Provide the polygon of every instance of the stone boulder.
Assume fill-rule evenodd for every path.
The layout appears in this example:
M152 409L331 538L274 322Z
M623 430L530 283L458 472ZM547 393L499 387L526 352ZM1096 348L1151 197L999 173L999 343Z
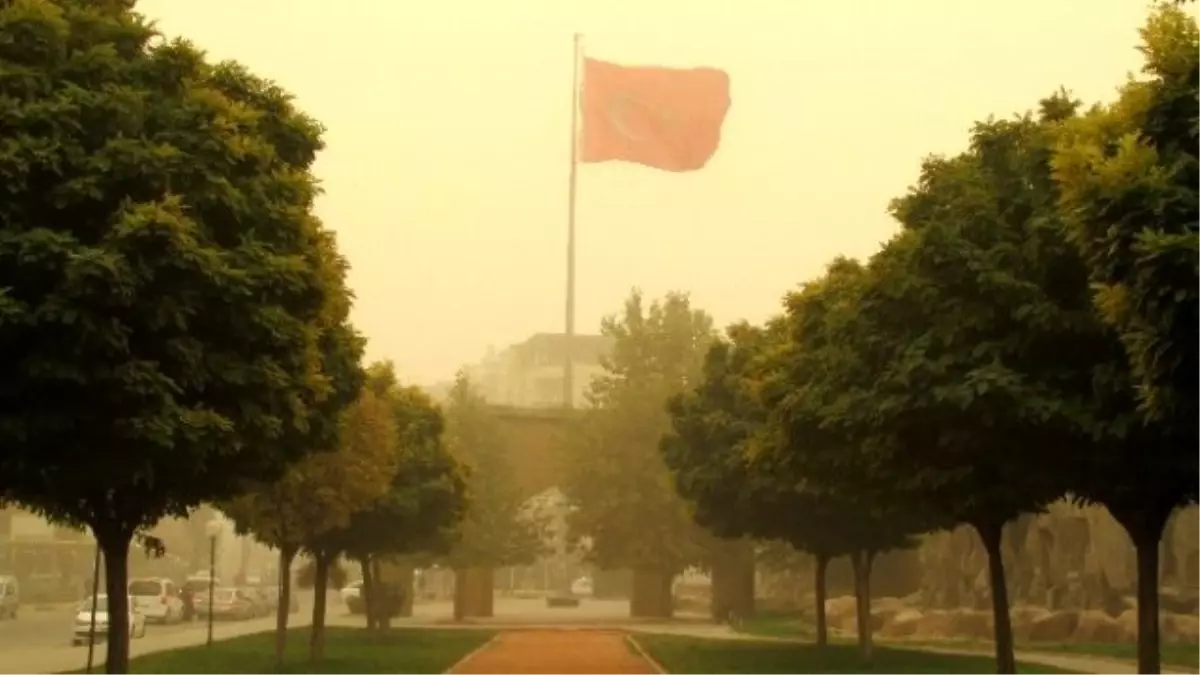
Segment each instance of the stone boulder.
M1192 614L1164 614L1161 619L1160 635L1163 642L1173 644L1195 644L1200 636L1200 620Z
M960 609L958 610L934 610L923 613L917 624L916 630L912 634L912 638L933 640L962 638L981 639L991 639L993 630L991 613L974 610Z
M1072 641L1080 643L1112 643L1122 641L1123 633L1122 627L1118 620L1101 611L1095 610L1090 610L1079 613L1077 625L1073 634Z
M1010 608L1010 619L1015 640L1020 641L1028 641L1034 624L1039 620L1048 616L1053 613L1045 608L1028 605L1019 605Z
M923 618L922 612L915 609L908 608L899 611L890 617L879 630L879 636L886 638L906 638L911 637L916 633Z
M854 596L841 596L834 598L827 599L825 605L826 618L828 626L839 630L856 632L856 605Z
M1034 621L1029 633L1029 640L1035 642L1068 642L1074 634L1079 624L1080 612L1072 610L1064 610L1051 613Z

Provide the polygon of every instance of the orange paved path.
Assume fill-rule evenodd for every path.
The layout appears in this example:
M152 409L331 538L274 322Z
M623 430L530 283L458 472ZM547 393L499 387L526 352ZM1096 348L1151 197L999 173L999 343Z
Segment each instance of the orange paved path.
M586 630L521 630L504 632L481 650L465 658L451 669L450 673L501 674L544 673L577 674L609 673L616 674L651 674L659 672L647 660L636 653L628 643L623 633L612 631Z

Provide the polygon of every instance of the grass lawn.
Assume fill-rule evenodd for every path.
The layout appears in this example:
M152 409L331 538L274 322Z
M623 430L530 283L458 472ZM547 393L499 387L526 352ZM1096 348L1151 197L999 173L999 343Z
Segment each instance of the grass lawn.
M814 626L807 620L791 613L765 613L744 620L739 629L746 634L776 638L796 638L811 640L815 634ZM1136 643L1080 643L1018 642L1015 649L1036 652L1074 654L1100 657L1131 661L1136 661ZM1160 648L1163 665L1200 669L1200 643L1168 644L1164 643ZM906 641L904 645L976 649L987 652L993 648L990 641L959 639ZM853 638L829 636L832 643L853 643Z
M812 644L757 641L715 640L663 635L638 634L636 638L643 648L670 673L972 673L995 673L995 661L987 656L937 654L877 645L871 664L864 665L859 659L856 645L830 644L822 654ZM1059 673L1072 672L1039 665L1019 664L1019 671L1025 673Z
M1121 642L1119 643L1026 643L1017 645L1017 649L1048 652L1088 655L1132 661L1137 660L1136 644ZM1200 670L1200 644L1192 643L1164 644L1159 648L1163 665L1176 666ZM990 643L979 643L986 648L990 648Z
M307 659L308 637L307 627L290 630L285 666L278 670L274 663L274 632L270 631L219 641L211 648L202 645L152 653L131 659L131 673L408 673L440 673L494 636L493 631L466 629L393 629L379 637L362 628L327 627L325 659L320 664L310 664Z
M739 632L763 637L813 639L815 635L815 625L809 621L793 613L771 612L761 612L744 619L738 628ZM830 634L829 638L831 642L835 642L839 639Z

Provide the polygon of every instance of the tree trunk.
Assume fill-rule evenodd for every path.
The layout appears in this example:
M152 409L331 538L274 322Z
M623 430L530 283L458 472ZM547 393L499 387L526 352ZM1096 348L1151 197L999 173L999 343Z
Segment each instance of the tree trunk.
M379 626L376 613L377 606L376 597L376 581L373 571L371 557L367 555L359 559L362 575L361 600L368 630L376 630Z
M1141 532L1140 541L1135 538L1135 546L1137 562L1137 615L1138 633L1137 656L1139 673L1156 674L1161 672L1158 578L1159 566L1159 536Z
M816 631L816 644L819 649L824 649L828 642L828 635L826 609L826 574L830 556L823 554L817 554L816 559L814 584Z
M376 589L376 610L377 616L376 620L378 629L384 631L390 630L394 611L398 611L401 616L411 616L411 604L408 614L404 614L404 602L411 602L411 596L400 601L400 608L393 607L394 598L389 597L383 610L380 609L379 597L381 592L385 589L390 593L394 592L398 589L387 588L386 576L381 569L381 563L377 557L373 557L370 562L372 576ZM400 590L404 589L401 584Z
M291 569L295 551L289 547L280 547L279 554L278 604L276 610L275 652L276 663L281 669L284 663L286 650L288 626L292 594L291 581Z
M672 583L674 575L666 571L654 569L638 569L633 572L632 589L630 604L631 618L672 618L674 609Z
M398 584L401 595L400 607L398 609L398 615L402 617L412 617L414 600L416 592L415 579L415 569L410 565L397 565L393 562L388 569L392 570ZM379 571L379 562L375 560L376 578L384 578ZM388 623L384 627L391 627ZM391 617L387 617L389 622Z
M1004 524L974 524L987 553L988 561L989 581L992 598L995 655L997 672L1003 674L1017 673L1016 667L1008 593L1001 546Z
M314 594L314 602L310 633L310 662L315 663L321 661L324 655L325 631L326 600L330 562L330 556L318 553L315 557Z
M1159 609L1159 549L1165 526L1173 510L1149 505L1125 510L1108 507L1110 512L1125 529L1135 548L1137 563L1137 621L1138 633L1137 656L1139 673L1156 674L1161 672Z
M109 622L107 640L106 673L127 673L129 666L129 646L130 639L128 581L128 552L133 533L111 532L95 533L104 556L105 585L107 597Z
M854 577L854 584L856 604L856 620L858 632L858 641L861 659L865 662L870 662L873 651L873 620L871 614L871 601L870 578L875 552L870 549L852 552L851 559Z

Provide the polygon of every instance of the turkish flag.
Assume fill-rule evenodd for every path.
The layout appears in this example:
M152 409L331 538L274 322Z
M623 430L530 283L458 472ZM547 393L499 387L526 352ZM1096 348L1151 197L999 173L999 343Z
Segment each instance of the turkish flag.
M730 104L729 76L723 71L711 68L679 69L660 67L629 67L588 58L584 62L584 75L581 98L582 116L581 162L627 161L671 172L695 171L703 167L714 154L720 142L721 129Z

